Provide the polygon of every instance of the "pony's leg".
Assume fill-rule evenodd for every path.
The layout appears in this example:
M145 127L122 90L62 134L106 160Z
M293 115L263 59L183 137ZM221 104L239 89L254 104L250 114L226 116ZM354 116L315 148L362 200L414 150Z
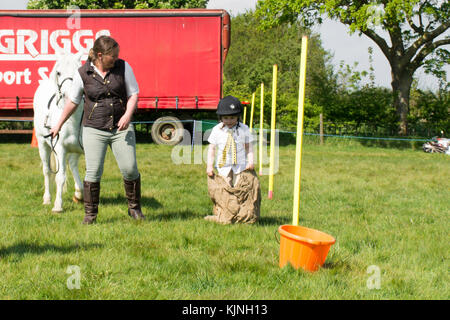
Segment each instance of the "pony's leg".
M74 153L72 153L68 155L68 163L74 179L75 189L74 198L73 196L73 201L77 203L83 200L83 184L81 181L79 174L78 165L80 154Z
M51 150L49 146L45 141L45 140L42 136L37 137L38 143L39 154L42 162L43 168L44 182L44 186L43 205L47 205L51 204L51 192L50 194L51 179L50 160Z
M53 212L57 212L59 213L63 211L62 205L63 203L62 196L63 192L64 184L66 180L66 165L65 167L66 161L67 156L62 147L56 146L55 150L57 154L58 171L55 178L56 186L56 194L55 199L54 206L52 210Z

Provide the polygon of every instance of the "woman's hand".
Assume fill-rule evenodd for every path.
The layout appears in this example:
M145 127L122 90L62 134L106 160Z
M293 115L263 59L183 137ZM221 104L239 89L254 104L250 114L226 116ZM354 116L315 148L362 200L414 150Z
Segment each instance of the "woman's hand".
M254 170L254 166L253 162L249 162L246 167L246 170Z
M139 95L135 94L129 97L127 102L125 114L121 117L118 123L118 131L125 130L127 129L131 121L133 114L135 111L137 107L138 100L138 96Z
M62 127L59 124L55 125L55 126L51 128L50 133L52 136L52 138L55 138L58 134L61 128Z
M120 119L118 123L118 131L125 130L127 129L131 121L131 116L124 114Z

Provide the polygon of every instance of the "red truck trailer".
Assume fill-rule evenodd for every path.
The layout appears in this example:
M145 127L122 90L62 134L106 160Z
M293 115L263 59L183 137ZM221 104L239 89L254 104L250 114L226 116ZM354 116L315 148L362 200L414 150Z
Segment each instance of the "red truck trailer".
M222 83L223 67L230 43L230 17L225 10L188 9L173 10L40 10L0 11L0 119L31 119L33 115L32 99L40 81L47 78L56 60L58 52L85 52L83 63L87 58L87 52L93 45L94 40L101 35L110 35L118 41L121 48L120 57L129 62L135 74L140 88L138 108L138 113L145 115L147 119L156 121L152 129L152 138L158 143L175 144L181 137L176 129L183 128L183 124L178 119L199 111L206 111L215 109L222 94Z

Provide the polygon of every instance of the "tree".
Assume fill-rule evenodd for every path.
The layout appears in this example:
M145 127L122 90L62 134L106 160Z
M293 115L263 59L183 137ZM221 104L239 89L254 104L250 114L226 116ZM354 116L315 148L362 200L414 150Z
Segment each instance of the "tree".
M449 116L450 108L450 92L449 90L450 86L448 83L446 88L442 88L436 92L432 92L428 90L424 91L418 89L414 82L411 97L411 109L409 119L418 135L430 137L434 135L441 135L441 131L444 131L445 136L449 136L450 124L450 120Z
M167 0L163 1L159 0L106 0L99 1L82 0L30 0L28 3L28 9L64 9L70 6L76 6L82 9L145 9L150 8L159 9L182 8L205 8L209 0Z
M329 56L322 47L320 38L309 30L301 27L299 23L286 24L278 26L264 32L258 29L261 21L255 17L254 12L250 11L232 18L231 23L231 45L224 68L224 95L231 94L243 100L251 100L252 93L256 91L255 121L259 120L260 84L264 82L265 90L265 119L270 119L271 101L271 91L273 64L278 64L277 121L283 129L295 129L296 123L296 112L298 101L298 83L302 36L305 34L310 36L308 57L307 80L309 84L306 94L308 102L306 108L325 105L329 103L328 94L331 90L330 77L332 70L328 69ZM316 113L305 110L306 115L312 115Z
M331 18L349 26L352 33L358 31L373 40L385 55L391 66L393 102L399 121L399 133L403 135L407 134L407 120L409 109L410 92L414 74L416 70L423 66L427 72L436 75L442 79L447 77L442 67L450 60L450 52L443 47L450 44L450 38L447 32L450 26L450 3L446 1L393 0L343 1L327 0L323 1L301 0L260 0L257 5L257 15L262 17L262 27L266 28L300 19L306 27L316 22L321 23L324 14Z

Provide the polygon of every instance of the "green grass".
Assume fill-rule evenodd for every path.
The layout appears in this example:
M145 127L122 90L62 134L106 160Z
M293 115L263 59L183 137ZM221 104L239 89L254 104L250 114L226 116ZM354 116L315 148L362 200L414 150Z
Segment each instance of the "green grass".
M112 153L108 151L102 183L100 208L97 225L87 226L81 224L84 213L82 205L71 203L73 185L71 175L68 191L64 196L64 214L53 214L50 206L42 206L43 179L37 150L26 144L0 143L1 192L0 219L0 299L449 299L448 275L449 261L448 251L450 158L445 155L426 154L416 150L401 150L366 147L357 144L320 146L306 143L303 151L300 225L320 230L334 236L338 242L332 246L324 267L313 274L289 267L278 268L279 245L276 239L278 226L291 223L295 145L280 147L280 170L275 176L274 200L267 200L268 176L261 177L262 195L261 221L254 225L218 225L202 220L213 209L207 193L205 165L174 165L171 160L171 147L142 143L137 146L138 162L142 177L143 210L148 219L142 222L133 221L126 215L126 203L121 177ZM79 266L81 273L81 289L69 290L66 284L70 276L66 271L70 265ZM366 283L372 275L366 272L370 265L378 266L381 272L381 289L369 290ZM80 172L84 176L84 157L80 160Z

